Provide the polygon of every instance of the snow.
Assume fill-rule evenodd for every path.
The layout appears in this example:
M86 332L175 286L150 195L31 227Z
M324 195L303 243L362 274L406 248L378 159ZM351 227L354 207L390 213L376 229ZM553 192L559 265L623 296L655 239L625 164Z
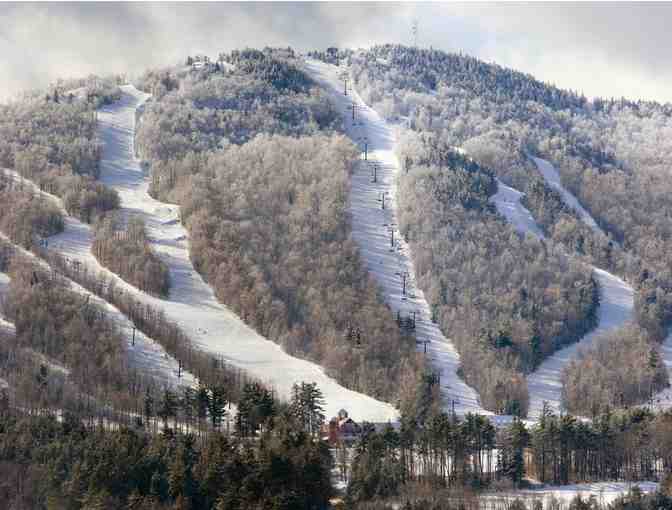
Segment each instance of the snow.
M575 358L580 349L588 348L597 336L611 329L619 327L632 318L633 310L633 289L621 279L603 270L593 267L593 274L598 283L600 294L600 304L598 310L598 323L597 327L578 341L556 352L541 363L537 370L528 376L528 387L530 396L529 419L538 418L542 410L544 401L548 402L550 409L557 413L561 410L562 371L568 362Z
M14 325L2 317L2 304L4 297L8 291L8 288L10 280L9 276L5 273L0 272L0 329L2 329L10 332L14 332Z
M651 493L657 491L658 483L650 481L635 481L633 482L603 482L572 484L563 486L544 486L539 488L516 491L509 493L491 493L484 496L486 498L501 498L505 499L514 498L537 500L547 503L553 498L565 506L570 504L572 499L580 494L584 499L593 495L602 506L613 503L620 496L627 493L631 488L638 486L643 493Z
M525 234L529 233L539 238L544 238L544 234L537 224L529 210L521 204L522 193L506 185L497 179L498 188L497 193L490 197L490 201L495 205L499 213L505 217L519 233Z
M377 183L372 183L370 172L363 162L352 179L351 202L353 237L358 244L368 268L376 278L392 311L402 310L404 315L413 310L420 314L416 333L419 340L430 339L427 349L435 367L440 368L443 400L448 407L454 398L457 413L475 412L488 415L493 414L482 409L475 391L464 383L457 374L459 356L452 344L430 320L430 310L421 290L417 289L411 279L409 295L405 300L401 291L401 279L397 274L407 271L413 276L413 265L408 246L395 231L395 249L391 250L389 226L396 223L396 191L395 180L400 168L394 149L395 133L377 113L365 105L354 89L347 98L341 92L337 67L314 60L307 60L307 68L331 93L344 112L353 101L358 105L354 126L350 115L346 115L346 129L353 140L361 144L363 137L368 138L368 159L379 164ZM598 310L598 326L578 342L558 351L547 359L528 378L530 401L529 419L538 418L545 400L555 412L561 411L562 369L576 355L579 349L589 346L597 335L622 325L633 316L633 289L621 279L599 268L592 268L600 289L600 306ZM523 194L498 180L498 191L491 199L497 209L519 232L543 238L543 233L531 214L519 201ZM561 193L567 204L574 207L588 225L598 230L597 224L579 203L560 183L558 174L550 163L538 158L533 158L547 182ZM382 192L390 198L387 210L382 210L379 198ZM669 350L672 356L672 337Z
M99 135L104 144L100 181L117 190L121 198L122 214L139 214L145 221L153 250L165 261L169 268L172 287L168 299L159 299L140 291L101 266L91 252L92 232L90 227L71 217L66 218L65 232L50 239L49 249L54 249L70 259L79 261L89 272L94 271L115 279L118 288L133 295L135 299L164 311L167 317L180 325L187 334L197 345L273 387L282 397L290 398L292 384L300 382L316 382L325 396L327 416L333 416L344 407L355 419L376 422L384 422L398 419L398 412L391 405L342 387L316 364L290 356L276 344L260 336L217 300L212 290L194 269L189 258L188 234L179 221L179 206L155 201L147 192L149 183L134 155L133 141L136 108L147 99L147 95L130 86L121 87L123 92L121 100L99 110ZM155 367L161 360L149 355L145 361L147 369ZM174 360L168 356L165 362L173 364Z
M138 330L134 331L134 325L119 309L100 298L75 282L69 281L71 290L82 295L82 302L87 299L104 309L109 320L115 323L120 333L127 341L126 349L129 355L129 362L130 366L143 370L163 383L173 387L182 386L197 386L197 379L186 370L182 370L180 379L178 376L178 362L164 350L162 346ZM33 253L15 245L16 249L20 251L24 256L34 260L48 268L47 263L36 257ZM76 219L66 217L66 232L70 223L79 224ZM60 199L43 192L42 195L60 204ZM4 174L10 174L17 178L21 178L7 169ZM0 296L2 293L2 273L0 273ZM0 237L6 241L11 242L4 234L0 233ZM29 181L25 181L27 186L33 184ZM108 272L104 274L112 274Z
M597 336L609 330L620 327L632 319L634 304L634 292L631 286L620 278L599 268L593 267L593 274L598 284L600 293L600 305L598 309L598 326L578 342L560 350L549 357L528 377L528 387L530 396L529 419L537 418L542 410L544 401L548 402L550 409L558 413L562 408L561 396L562 384L562 370L569 361L575 357L579 349L589 347ZM576 210L584 223L595 230L604 234L589 213L583 208L575 197L560 184L559 175L551 163L539 158L532 158L548 184L560 192L565 203ZM672 340L670 340L669 357L665 357L666 363L672 363Z
M392 128L375 111L368 107L354 89L344 96L338 74L343 71L339 67L307 58L306 67L316 80L323 85L346 115L346 132L356 143L364 137L368 138L368 160L378 164L377 183L372 182L371 171L363 160L352 178L350 198L353 238L357 243L367 268L376 280L394 316L400 311L403 317L416 311L416 336L419 341L428 341L427 353L434 367L440 374L441 389L445 408L452 411L453 401L457 415L471 412L487 415L493 415L481 407L477 394L457 374L460 358L451 341L444 336L437 325L432 323L430 308L421 290L415 286L413 264L408 245L401 237L396 227L396 180L401 167L395 153L396 135ZM401 275L406 271L410 274L407 296L403 296ZM357 104L355 126L346 110L353 101ZM391 245L390 226L394 229L394 249ZM385 209L382 210L381 193L385 194ZM508 418L491 416L496 420ZM419 344L419 349L424 350L424 344Z

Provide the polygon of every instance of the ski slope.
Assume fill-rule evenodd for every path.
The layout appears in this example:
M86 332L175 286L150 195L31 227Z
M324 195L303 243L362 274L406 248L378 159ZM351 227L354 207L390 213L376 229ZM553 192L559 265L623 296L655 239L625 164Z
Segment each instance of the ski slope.
M597 327L577 342L558 351L544 361L528 378L528 386L530 397L530 402L528 418L535 419L540 415L545 400L551 409L556 413L562 410L562 371L565 365L578 354L579 349L589 347L597 336L611 329L618 328L632 319L634 306L634 292L631 286L618 277L601 269L593 267L593 275L599 285L600 299ZM549 162L539 158L532 158L547 183L561 194L565 203L576 210L582 221L595 230L604 234L590 214L583 208L575 197L561 185L558 173Z
M179 324L196 344L271 386L282 396L288 398L293 384L301 381L316 382L324 394L326 402L325 410L328 416L336 415L341 408L346 408L354 419L381 422L398 419L398 412L390 405L342 387L316 364L290 356L276 344L264 338L243 323L238 317L217 301L212 290L194 269L189 258L188 234L179 221L179 207L154 200L147 193L149 183L134 155L135 112L148 96L131 86L124 86L121 100L98 111L99 135L104 144L100 180L119 192L123 215L138 214L145 221L152 248L169 267L171 282L170 296L165 300L153 297L128 284L100 265L91 252L93 234L90 227L72 218L67 218L65 231L50 240L49 249L54 249L73 260L79 261L89 271L99 272L115 279L117 287L133 295L138 300L164 311L167 317Z
M5 273L0 272L0 329L2 329L10 332L14 332L14 325L3 317L2 310L2 304L5 296L8 290L10 280L9 276Z
M126 348L129 358L129 365L145 372L164 384L172 387L185 386L197 386L197 379L186 370L182 370L181 377L178 377L178 361L169 355L161 345L138 330L134 331L133 323L116 307L100 298L72 280L68 280L71 290L82 295L82 302L87 299L99 306L106 312L108 319L115 323L120 333L126 340ZM47 263L28 251L17 245L13 246L24 256L35 261L47 269ZM80 226L80 222L73 218L66 216L65 232L56 236L52 236L51 241L67 233L69 228ZM44 198L52 200L63 207L59 198L40 191ZM22 180L26 186L33 186L36 192L40 190L31 181ZM22 178L10 170L4 170L6 175L11 175L16 179ZM11 242L4 234L0 232L0 237L6 241ZM2 291L2 273L0 273L0 298Z
M531 234L539 238L544 239L544 234L537 224L529 210L521 204L522 193L504 184L498 179L496 179L498 187L496 193L489 199L495 206L498 212L507 219L518 232L522 234Z
M444 336L437 325L431 322L431 311L422 291L416 287L413 277L414 270L409 249L396 227L396 178L401 168L395 153L396 136L392 129L375 111L368 107L354 90L350 90L348 96L344 96L342 83L338 78L341 68L308 58L306 65L308 71L331 95L338 106L346 116L346 130L351 139L357 143L365 136L368 140L368 161L375 161L378 166L376 182L372 182L371 170L366 162L362 161L351 180L350 203L353 238L357 243L368 270L373 274L393 314L400 312L403 318L416 312L416 336L419 341L429 341L419 345L419 350L425 347L434 367L440 374L440 382L445 408L460 414L472 412L488 415L493 415L481 407L476 392L457 375L460 359L451 341ZM407 295L403 296L403 285L401 275L406 272L410 275L407 281ZM355 123L346 108L356 102ZM385 194L385 209L382 208L382 194ZM394 244L390 231L394 230Z
M346 118L346 128L352 139L361 144L367 137L368 159L379 163L377 182L373 183L369 171L364 163L352 179L351 208L353 223L353 237L358 243L368 268L376 277L393 312L415 310L422 319L418 324L417 335L419 340L429 339L428 351L435 365L441 370L444 401L449 406L455 398L457 412L477 412L491 414L480 407L476 393L458 377L459 356L452 345L431 322L429 308L421 291L411 283L410 297L403 299L399 274L407 271L413 276L412 262L407 244L396 234L395 248L391 251L390 227L395 224L396 196L395 177L400 167L394 151L395 134L382 118L365 104L353 89L348 97L343 95L338 67L313 60L307 60L307 67L314 77L326 87L344 111L354 102L357 106L354 123L350 114ZM580 348L590 346L597 335L621 325L631 318L633 309L633 290L621 279L598 268L592 268L600 289L600 306L598 310L598 326L578 342L558 351L547 359L528 378L530 401L529 419L538 418L545 400L555 412L561 411L562 369L577 353ZM530 212L519 202L523 194L498 180L498 191L491 199L499 212L521 233L545 237ZM552 166L543 160L534 158L546 180L562 194L564 200L578 211L584 221L593 228L600 229L592 217L583 209L575 198L561 186L558 174ZM382 192L389 198L389 208L383 211L380 201Z
M556 413L562 410L562 371L568 362L575 358L580 349L589 348L597 336L611 329L619 327L632 318L633 310L633 289L621 279L599 268L593 267L593 275L599 285L600 301L598 309L598 326L577 342L557 351L552 355L544 360L536 370L528 376L528 387L530 399L528 418L535 419L540 416L544 401L548 402L549 408Z

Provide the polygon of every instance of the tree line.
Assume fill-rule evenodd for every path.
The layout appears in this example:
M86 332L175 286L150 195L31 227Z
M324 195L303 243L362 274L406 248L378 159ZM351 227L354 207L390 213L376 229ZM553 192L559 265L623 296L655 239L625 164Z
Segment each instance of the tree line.
M486 417L469 414L462 418L441 412L431 415L422 423L413 417L403 416L398 431L390 427L380 432L365 426L364 434L355 447L346 502L356 508L379 508L375 501L400 501L417 499L420 495L438 492L449 502L464 501L472 491L477 495L485 490L505 493L513 489L525 487L529 479L556 485L607 480L668 480L672 452L671 448L672 415L668 412L656 414L642 408L601 414L588 423L569 415L556 415L545 408L539 421L529 427L519 420L497 430Z

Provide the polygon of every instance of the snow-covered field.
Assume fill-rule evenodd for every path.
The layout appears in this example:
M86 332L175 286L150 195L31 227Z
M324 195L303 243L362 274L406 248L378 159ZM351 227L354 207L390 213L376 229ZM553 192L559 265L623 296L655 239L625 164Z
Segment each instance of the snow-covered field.
M602 482L574 484L563 486L546 486L536 489L522 490L509 493L485 494L484 499L502 500L520 498L524 500L541 501L545 508L549 508L548 504L553 498L564 507L568 507L574 497L580 494L584 499L594 496L601 505L606 505L611 503L620 496L626 493L635 486L639 487L642 493L656 492L659 483L648 481L637 481L635 482Z
M67 218L65 232L50 239L49 247L80 263L90 271L95 271L116 279L117 287L133 295L138 300L164 311L168 318L178 323L199 346L271 385L284 397L288 397L294 382L316 382L325 395L327 416L335 415L340 408L346 408L355 419L382 422L397 419L398 413L392 406L343 387L326 375L319 365L287 355L277 344L260 336L224 306L217 301L212 290L194 269L189 258L187 231L179 224L179 206L156 201L147 194L148 181L134 155L133 144L136 108L148 97L131 86L124 86L122 100L99 111L99 135L104 143L100 180L120 193L123 214L139 214L144 219L153 248L169 267L172 287L169 298L164 300L152 297L127 284L100 265L91 252L92 234L90 227L72 218Z
M396 177L400 170L400 165L395 153L396 136L394 130L376 112L369 108L354 90L350 90L348 96L343 95L342 83L339 79L340 67L309 59L306 65L311 75L329 91L346 117L346 129L349 136L363 147L363 138L367 137L368 149L368 161L378 165L376 183L372 182L372 173L367 162L362 161L352 180L350 199L353 235L368 269L375 277L394 315L400 312L403 318L416 312L416 336L419 341L428 341L426 348L434 367L441 375L441 387L446 409L452 409L453 403L458 414L473 412L488 415L493 414L481 408L476 392L457 375L459 356L451 341L443 335L437 325L431 322L431 312L421 290L416 287L414 280L414 271L409 249L396 228ZM403 281L401 276L408 272L406 297L403 294ZM355 121L353 126L351 108L353 101L356 105ZM394 246L392 246L390 229L394 231ZM385 210L382 200L385 195ZM420 344L419 349L424 349L424 344Z

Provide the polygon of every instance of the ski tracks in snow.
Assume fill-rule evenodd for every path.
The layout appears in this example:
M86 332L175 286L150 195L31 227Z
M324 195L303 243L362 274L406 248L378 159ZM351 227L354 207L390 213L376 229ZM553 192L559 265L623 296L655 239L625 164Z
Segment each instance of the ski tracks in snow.
M444 406L460 415L471 412L487 415L493 415L481 407L476 392L457 375L460 359L451 341L442 334L438 326L431 321L431 312L422 292L414 283L414 270L408 245L399 234L396 224L396 179L401 167L394 151L396 140L394 131L376 112L369 108L354 90L350 90L348 96L343 96L338 67L313 60L307 60L308 71L325 87L346 116L346 130L353 141L363 146L363 138L367 137L368 161L377 164L376 183L370 167L364 161L360 164L351 179L350 208L352 216L352 232L366 266L382 290L386 302L395 316L399 312L403 319L416 313L416 337L419 342L429 341L418 348L424 350L425 346L434 367L439 373ZM351 113L347 113L354 100L356 106L354 126ZM493 416L494 420L505 420L509 418ZM403 290L406 274L406 296ZM391 240L394 231L394 244Z
M130 86L124 86L121 100L98 111L99 135L104 144L100 181L119 192L121 200L121 214L127 217L132 214L140 215L145 222L152 247L169 268L171 281L170 296L166 299L159 299L140 291L101 266L91 252L93 235L89 226L68 217L65 232L51 239L50 246L71 259L80 261L89 271L95 271L115 279L116 285L139 301L164 311L167 317L180 325L193 341L205 350L267 383L284 397L290 398L292 384L302 382L316 382L322 391L326 401L325 410L328 416L336 415L341 408L347 409L354 418L374 422L384 422L397 419L398 413L391 405L342 387L316 364L288 355L276 344L262 337L246 325L227 308L218 302L212 290L194 269L189 256L188 234L179 221L179 206L155 201L147 193L149 182L134 155L135 110L147 99L147 95Z

